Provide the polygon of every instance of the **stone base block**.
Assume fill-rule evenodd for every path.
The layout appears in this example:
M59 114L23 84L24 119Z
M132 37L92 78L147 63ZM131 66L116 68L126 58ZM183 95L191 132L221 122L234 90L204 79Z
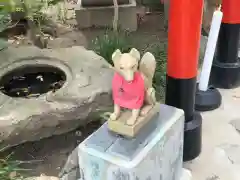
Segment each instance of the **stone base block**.
M131 126L127 125L126 122L131 116L132 114L133 113L129 110L126 111L121 113L119 118L118 119L114 121L110 120L108 122L108 129L120 135L126 136L127 137L132 138L136 137L139 132L150 123L152 124L156 124L149 121L156 120L156 117L153 116L158 116L160 105L159 103L156 103L156 105L152 107L152 109L144 116L139 116L135 124Z
M165 105L160 105L161 110L159 116L155 118L155 121L151 121L152 127L148 126L139 133L136 138L132 139L124 138L113 133L108 130L108 124L106 123L79 145L78 150L78 154L81 180L117 180L121 179L134 180L179 180L182 174L183 141L184 127L184 111Z
M81 2L81 0L79 0L79 1L75 9L76 18L78 27L82 29L85 28L89 28L94 26L97 27L112 27L114 14L114 6L100 7L90 7L86 8L82 7ZM134 0L130 0L130 3L126 5L119 5L119 26L123 29L130 31L136 31L137 29L137 14L136 1Z

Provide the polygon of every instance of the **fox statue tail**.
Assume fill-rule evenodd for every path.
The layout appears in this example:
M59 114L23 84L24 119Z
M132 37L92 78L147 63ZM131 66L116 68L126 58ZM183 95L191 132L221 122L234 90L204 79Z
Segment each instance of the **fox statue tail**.
M139 65L139 71L144 75L146 79L145 80L147 84L148 87L152 87L153 78L155 73L156 67L156 60L153 54L149 52L146 52L141 59Z
M144 85L148 88L150 88L152 87L152 83L156 68L156 60L153 54L149 52L147 52L142 56L144 57L140 58L140 53L137 49L133 48L132 48L129 53L131 56L137 59L138 62L139 60L139 70L144 76L144 81L146 85ZM116 50L113 54L113 60L113 61L117 61L115 59L119 59L119 57L121 54L120 50Z

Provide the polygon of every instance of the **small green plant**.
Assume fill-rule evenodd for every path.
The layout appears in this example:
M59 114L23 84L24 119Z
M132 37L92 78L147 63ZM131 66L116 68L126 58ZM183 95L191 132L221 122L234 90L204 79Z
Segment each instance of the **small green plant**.
M2 12L0 9L0 32L2 32L8 27L10 20L11 22L9 14L6 12L2 10Z
M13 22L16 24L11 24L10 28L13 27L18 24L18 22L22 20L23 19L27 20L28 28L28 33L30 38L34 43L37 46L41 47L45 47L45 42L46 38L43 30L43 26L47 23L49 19L46 14L43 13L44 9L48 9L49 6L54 5L63 0L5 0L5 1L4 5L0 7L0 15L3 11L4 12L14 17L11 22L15 21Z
M7 147L5 147L1 149L1 144L0 147L0 155L1 153L0 160L0 180L23 180L26 178L24 174L25 174L26 171L29 171L33 169L27 169L21 168L21 165L28 164L36 163L37 162L41 162L41 160L28 161L24 161L14 160L13 155L15 153L11 153L6 156L4 156L2 155L4 151L5 151Z
M4 9L0 9L0 33L4 31L6 29L7 29L10 24L11 20L10 15L7 11L4 11ZM7 41L1 38L0 39L0 50L1 50L7 47Z
M23 175L22 177L21 172L25 169L21 169L19 166L24 162L18 161L16 161L12 160L12 154L9 154L9 155L3 158L4 157L0 157L0 179L3 180L21 180L23 179ZM0 149L0 153L3 152L4 148L2 149Z
M105 34L101 36L99 36L93 41L92 46L91 48L99 55L103 57L109 63L113 65L112 62L112 54L116 49L120 49L123 52L128 52L131 48L131 41L128 33L127 32L119 31L115 32L110 30L107 30Z
M64 2L60 3L57 4L57 17L60 22L64 24L66 24L67 16L67 11L65 3L66 4L65 0Z

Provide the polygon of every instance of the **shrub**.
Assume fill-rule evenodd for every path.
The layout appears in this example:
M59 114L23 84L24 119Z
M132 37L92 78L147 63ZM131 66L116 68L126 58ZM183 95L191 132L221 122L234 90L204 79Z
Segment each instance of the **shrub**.
M10 14L6 11L3 10L5 9L0 9L0 33L4 31L9 25L11 21ZM0 50L1 50L7 47L7 41L3 39L0 38Z
M152 53L155 56L157 63L156 71L154 76L153 83L155 90L156 88L156 93L157 99L163 100L165 95L166 79L166 74L167 56L167 45L163 43L164 44L157 44L153 45L143 51L148 51Z

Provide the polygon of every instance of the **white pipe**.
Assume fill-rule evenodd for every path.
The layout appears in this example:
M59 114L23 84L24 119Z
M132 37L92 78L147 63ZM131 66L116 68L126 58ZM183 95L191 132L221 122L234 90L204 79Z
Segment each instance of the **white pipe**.
M201 72L200 77L199 86L199 90L203 91L207 91L208 87L209 79L211 71L212 64L214 56L216 46L220 28L223 15L223 14L220 10L216 10L213 15L213 17L209 34L204 58Z

